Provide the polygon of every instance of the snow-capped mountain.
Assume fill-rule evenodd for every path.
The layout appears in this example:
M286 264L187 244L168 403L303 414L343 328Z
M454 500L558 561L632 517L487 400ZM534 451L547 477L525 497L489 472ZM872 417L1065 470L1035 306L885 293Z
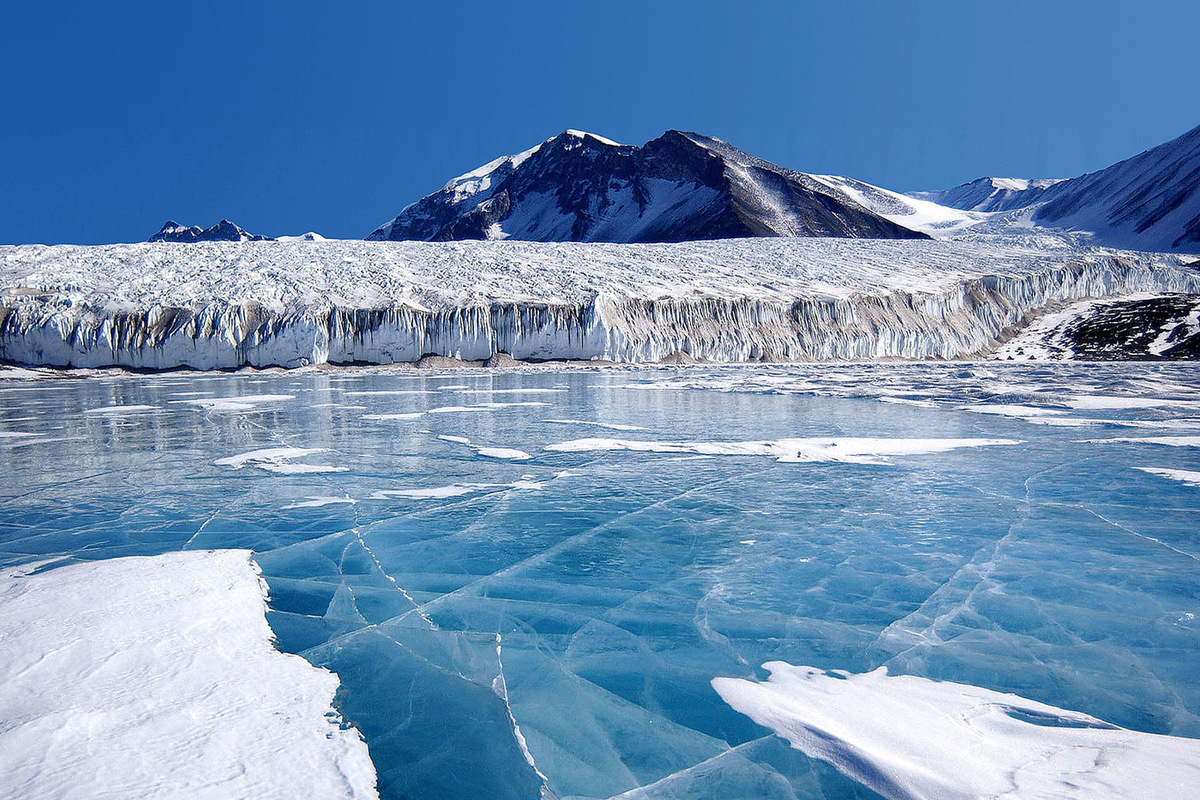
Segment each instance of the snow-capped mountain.
M1044 204L1034 213L1034 220L1040 224L1094 231L1099 241L1142 250L1200 252L1200 130L1199 126L1180 137L1100 171L1062 182L1046 192Z
M1032 221L1043 226L1090 232L1098 244L1152 251L1200 252L1200 126L1181 136L1100 171L1061 181L1031 181L985 178L942 192L914 192L911 196L962 209L981 211L1005 211L1030 207Z
M928 237L872 211L832 183L766 162L715 138L672 130L640 147L623 145L593 134L569 130L521 154L503 157L450 181L441 190L416 202L366 238L373 240L413 240L512 239L537 241L666 242L769 236L822 236L881 239L911 239Z
M297 235L288 235L276 237L273 241L284 242L321 242L328 241L327 238L315 232L310 231L303 234Z
M185 226L173 221L167 221L158 232L149 238L148 242L181 242L185 243L227 241L233 242L250 241L271 241L269 237L249 233L227 219L222 219L219 223L206 229L195 226Z
M982 212L1000 212L1026 207L1039 201L1047 189L1063 181L1063 179L1043 179L1035 180L1015 178L984 177L946 190L908 193L909 197L957 209Z

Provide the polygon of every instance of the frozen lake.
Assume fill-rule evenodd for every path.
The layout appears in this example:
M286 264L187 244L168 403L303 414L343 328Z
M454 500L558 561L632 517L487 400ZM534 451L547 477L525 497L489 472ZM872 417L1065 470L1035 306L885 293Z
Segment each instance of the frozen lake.
M271 590L268 618L281 648L339 673L341 712L366 736L384 797L850 797L901 791L868 779L887 765L860 744L866 777L804 754L717 693L713 678L767 679L767 661L861 674L877 669L1015 695L1146 734L1152 745L1191 747L1200 729L1200 366L1160 364L1022 365L984 364L841 365L435 373L380 368L244 373L100 374L81 379L0 381L0 567L66 555L60 563L185 550L250 548ZM938 695L880 677L870 696L936 706ZM1022 726L1090 728L1022 710Z

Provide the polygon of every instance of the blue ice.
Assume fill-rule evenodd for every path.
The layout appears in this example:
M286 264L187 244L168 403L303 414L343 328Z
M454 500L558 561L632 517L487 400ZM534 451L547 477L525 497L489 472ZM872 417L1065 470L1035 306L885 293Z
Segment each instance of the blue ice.
M877 669L1008 692L1139 731L1200 738L1200 488L1185 478L1200 470L1200 368L1186 365L1062 365L883 364L656 369L421 372L389 369L94 375L84 378L0 382L0 565L63 556L64 562L185 549L252 548L271 590L269 619L281 647L340 674L340 711L367 739L384 797L539 798L865 797L872 792L819 759L811 759L722 701L710 684L714 677L766 679L761 664L774 661L861 673ZM928 439L961 442L939 450Z

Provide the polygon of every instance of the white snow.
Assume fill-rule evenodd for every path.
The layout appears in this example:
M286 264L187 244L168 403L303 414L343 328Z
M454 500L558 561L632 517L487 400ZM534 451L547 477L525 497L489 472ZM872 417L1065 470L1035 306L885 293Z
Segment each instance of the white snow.
M956 408L976 413L1006 416L1017 418L1025 418L1029 417L1067 414L1064 410L1016 404L995 404L982 403L970 405L961 405Z
M541 490L546 483L532 480L532 476L523 476L520 480L506 484L477 483L448 485L438 487L403 489L389 489L376 491L371 495L371 499L383 500L395 497L410 499L445 499L475 493L499 490Z
M1160 798L1167 800L1200 795L1200 740L1150 734L1123 729L1087 715L979 687L910 676L889 676L885 667L866 674L832 673L776 661L762 665L771 674L768 682L716 677L711 685L729 705L773 731L810 756L827 761L847 775L887 798L1072 797L1101 798Z
M0 794L14 798L87 797L140 798L375 798L375 771L358 731L342 728L331 706L338 684L337 675L275 650L265 615L264 588L246 550L226 550L116 559L65 566L32 576L23 568L0 570L0 721Z
M439 439L445 441L461 444L469 447L475 450L477 454L484 457L505 460L527 460L533 458L530 454L519 449L487 446L482 446L472 443L470 438L445 435L439 435Z
M593 133L572 129L567 129L564 133L579 138L590 137L599 141L604 144L612 146L621 146L619 143L605 137Z
M537 401L527 401L523 402L493 402L464 406L444 406L430 409L425 413L434 414L459 413L477 413L517 407L535 407L548 405L548 403Z
M115 405L84 410L84 414L97 416L112 417L150 413L162 411L161 407L141 404L132 404L128 405Z
M327 505L344 504L355 505L356 501L350 497L342 496L313 496L309 495L305 500L296 502L282 507L282 510L287 510L322 507Z
M628 440L609 438L586 438L548 445L545 450L561 452L589 452L622 450L659 453L686 453L702 455L767 456L782 462L833 462L867 464L885 464L887 457L939 453L960 448L1020 444L1016 439L923 439L842 437L838 438L795 438L766 441L726 442L664 442Z
M406 489L380 490L372 494L372 499L387 499L393 497L399 497L413 499L442 499L465 495L477 491L477 487L462 485L453 485L449 486L419 489Z
M476 452L481 456L498 459L511 460L527 460L533 457L530 454L521 450L512 448L488 447L476 447Z
M348 471L346 467L336 467L321 465L299 464L290 463L294 459L325 451L325 448L274 447L255 450L215 460L214 465L231 467L236 470L248 465L279 474L300 474Z
M281 402L294 399L295 395L281 395L263 394L232 397L205 398L169 401L175 404L196 406L210 412L239 412L255 410L259 405Z
M1200 471L1183 470L1167 468L1147 467L1135 467L1135 469L1185 483L1192 486L1200 487Z
M1100 439L1084 440L1093 443L1107 443L1111 442L1126 443L1143 443L1177 447L1200 447L1200 436L1159 436L1155 437L1119 437Z
M847 195L850 199L891 221L910 229L922 232L938 238L961 233L988 219L988 215L980 212L958 210L927 200L911 197L846 177L831 175L810 175L813 179Z
M327 238L315 232L310 231L303 234L294 236L290 235L276 237L274 241L283 243L300 242L319 242L328 241Z
M1103 396L1101 395L1074 396L1065 402L1073 409L1098 410L1161 408L1200 409L1200 400L1182 400L1167 398L1137 397Z
M543 421L547 423L593 426L625 432L640 431L646 430L646 428L632 425L582 420L564 419L547 419Z

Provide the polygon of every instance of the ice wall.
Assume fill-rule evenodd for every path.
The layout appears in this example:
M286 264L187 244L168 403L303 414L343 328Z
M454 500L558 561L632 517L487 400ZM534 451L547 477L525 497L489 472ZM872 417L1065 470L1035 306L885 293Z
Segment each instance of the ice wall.
M988 249L963 250L970 269L931 271L920 250L883 251L879 245L857 245L866 267L854 273L844 267L859 251L783 250L783 256L806 259L802 272L791 266L779 280L770 272L772 251L762 250L740 284L707 280L704 265L688 270L680 265L737 253L730 244L627 251L639 257L620 267L641 277L676 271L655 285L628 279L622 285L596 277L605 264L591 250L500 252L527 271L516 275L458 269L453 259L480 261L479 251L437 251L439 269L406 273L406 284L373 294L293 286L295 276L250 263L258 292L194 290L192 299L163 290L130 294L125 286L74 291L77 270L103 268L72 251L70 269L35 274L41 287L6 277L5 297L0 298L0 359L21 364L82 367L117 366L158 369L186 366L202 369L360 362L412 362L431 354L478 361L501 351L519 359L599 359L645 363L678 353L713 361L959 358L986 350L1004 333L1047 308L1079 298L1116 296L1138 292L1198 292L1200 275L1180 264L1133 253L1067 250L1014 261L1010 252L996 252L995 272L988 272ZM591 260L592 275L568 275L570 266L555 261L558 272L546 281L527 261L547 255ZM478 281L483 274L491 283L487 290L444 291L415 302L412 285ZM127 282L168 268L139 250L140 263L122 254ZM954 252L928 250L934 266L953 262ZM821 252L832 254L830 267L822 271ZM219 273L222 263L193 268ZM381 273L394 277L396 267L385 265Z

